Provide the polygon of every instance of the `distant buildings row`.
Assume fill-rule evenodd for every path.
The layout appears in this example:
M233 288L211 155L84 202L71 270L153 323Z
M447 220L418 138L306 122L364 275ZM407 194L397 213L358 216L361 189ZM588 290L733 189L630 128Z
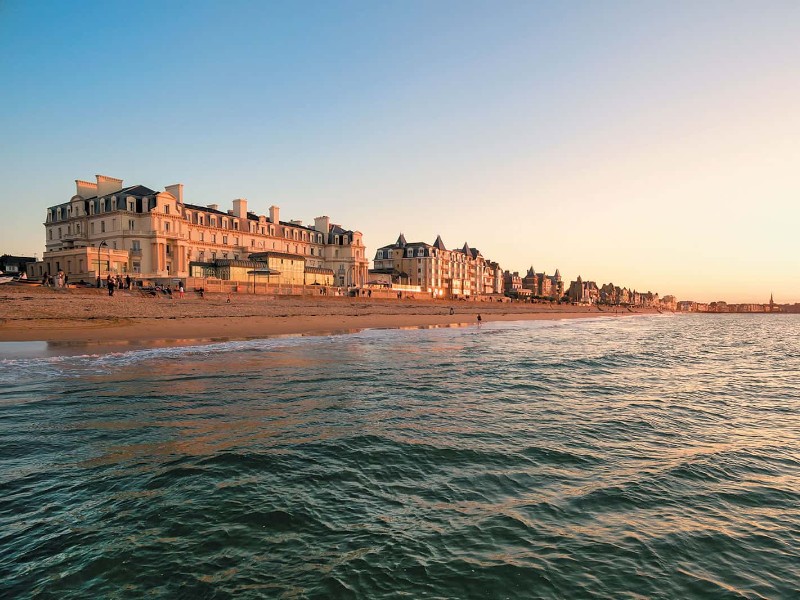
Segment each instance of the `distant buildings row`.
M76 192L68 201L48 207L44 224L46 245L42 260L4 255L0 260L0 271L12 274L26 272L28 278L42 278L64 272L71 282L98 282L115 275L129 276L140 282L167 283L194 278L205 281L252 282L281 285L389 289L430 298L469 299L503 294L522 300L545 299L587 304L632 305L690 312L779 312L777 305L711 303L677 302L674 296L659 298L658 294L584 280L579 276L566 290L558 268L552 275L529 268L524 276L505 270L466 242L461 248L448 249L439 235L433 243L408 242L402 232L394 243L378 248L374 256L374 269L370 269L361 232L332 223L328 216L315 217L313 224L281 220L279 206L271 206L267 216L249 211L247 199L233 199L231 208L223 212L216 203L202 206L184 201L183 184L170 185L160 192L142 185L123 186L123 180L97 174L94 182L76 180Z
M593 281L584 281L579 275L577 280L571 282L567 292L567 297L570 302L581 304L596 304L630 306L639 306L672 311L676 310L677 302L675 296L669 295L660 298L658 293L650 292L640 292L623 287L616 286L612 283L603 284L599 286Z
M792 305L788 304L784 305L779 305L775 303L771 294L769 302L764 304L752 303L743 303L737 304L720 301L705 303L690 301L679 301L676 309L680 312L719 313L796 313L800 312L800 304L796 303Z

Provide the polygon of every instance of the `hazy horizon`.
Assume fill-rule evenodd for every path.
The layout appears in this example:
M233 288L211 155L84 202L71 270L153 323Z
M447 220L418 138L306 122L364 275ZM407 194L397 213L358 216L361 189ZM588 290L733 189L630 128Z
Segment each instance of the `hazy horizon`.
M264 215L272 204L280 205L282 219L310 222L319 214L363 233L369 256L403 232L408 240L432 243L438 234L451 249L468 243L509 271L560 271L566 283L577 278L677 296L680 300L744 302L800 302L800 237L796 233L800 116L800 47L795 41L800 5L787 2L679 2L639 5L627 2L542 4L526 2L246 3L63 3L9 1L0 4L0 75L4 84L0 92L0 173L4 181L1 253L43 254L45 208L68 200L75 192L74 180L104 174L158 189L184 182L186 202L228 209L233 198L248 198L250 209Z

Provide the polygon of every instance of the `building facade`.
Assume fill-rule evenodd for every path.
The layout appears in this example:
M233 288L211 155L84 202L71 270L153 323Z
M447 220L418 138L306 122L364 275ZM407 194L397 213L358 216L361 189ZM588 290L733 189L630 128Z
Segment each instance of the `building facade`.
M201 207L184 201L183 184L170 185L160 192L141 185L125 187L120 179L97 175L96 182L76 180L76 193L69 201L48 208L45 222L46 250L42 260L28 267L28 275L36 277L64 271L72 282L102 280L108 275L129 275L135 279L158 281L208 274L239 273L248 266L231 269L231 261L250 261L250 255L271 252L295 256L294 260L318 276L321 271L333 273L334 286L361 286L366 282L368 263L361 233L331 223L328 216L316 218L313 226L305 226L299 221L281 221L279 206L270 207L268 216L249 211L247 199L233 199L232 209L223 212L216 203ZM292 265L292 279L296 280L297 264ZM282 283L280 273L275 283Z
M402 232L396 242L378 249L375 254L374 269L370 271L370 276L377 279L382 276L390 279L394 283L419 287L422 293L429 294L434 298L468 299L490 294L501 294L503 289L503 277L501 267L495 262L486 260L479 251L465 243L462 248L453 250L447 249L440 236L431 244L420 242L407 242Z

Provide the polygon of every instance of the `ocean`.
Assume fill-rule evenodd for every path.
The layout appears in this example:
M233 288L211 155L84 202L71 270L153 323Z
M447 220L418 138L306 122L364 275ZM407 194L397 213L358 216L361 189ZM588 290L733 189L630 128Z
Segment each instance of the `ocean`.
M800 598L800 315L658 315L636 317L491 323L451 328L369 331L325 337L291 337L99 353L90 347L0 344L0 598L671 598Z

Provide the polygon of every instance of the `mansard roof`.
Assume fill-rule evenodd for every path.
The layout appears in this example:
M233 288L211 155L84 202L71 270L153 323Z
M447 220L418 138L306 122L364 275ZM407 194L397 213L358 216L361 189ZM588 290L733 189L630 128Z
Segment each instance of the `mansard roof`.
M229 216L228 214L222 211L202 206L185 203L183 205L186 209L215 214L223 215L225 216Z
M84 200L93 200L102 197L108 197L118 195L141 197L148 196L153 196L159 193L143 185L134 185L100 196L98 195L87 198Z
M437 235L437 237L433 245L433 247L434 247L440 250L447 250L446 246L442 240L440 235Z
M407 243L403 233L400 233L400 234L397 240L394 245L397 247L403 247L408 244Z
M531 266L528 270L526 276L527 277L535 277L536 274L534 268Z

